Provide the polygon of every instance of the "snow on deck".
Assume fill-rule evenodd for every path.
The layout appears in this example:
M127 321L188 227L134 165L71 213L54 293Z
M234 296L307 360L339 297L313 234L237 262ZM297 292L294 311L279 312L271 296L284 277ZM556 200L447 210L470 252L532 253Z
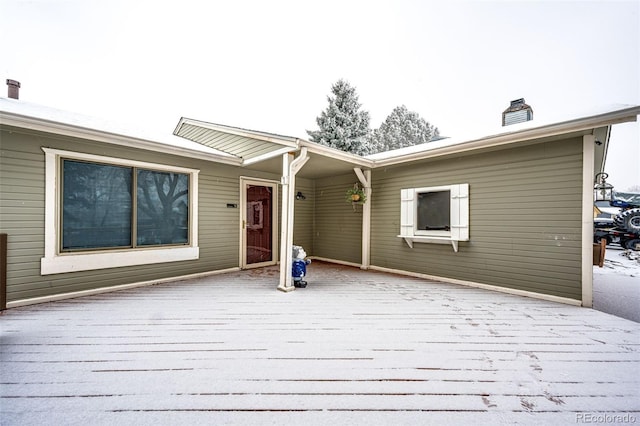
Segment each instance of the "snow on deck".
M5 425L48 424L134 425L155 424L336 424L575 424L606 420L608 424L640 422L640 324L593 310L460 286L315 262L308 267L308 287L288 294L277 292L278 270L271 268L246 271L13 309L1 315L0 424Z
M609 244L605 252L605 261L603 267L593 266L593 303L594 309L638 322L640 322L640 252L622 249L619 245Z

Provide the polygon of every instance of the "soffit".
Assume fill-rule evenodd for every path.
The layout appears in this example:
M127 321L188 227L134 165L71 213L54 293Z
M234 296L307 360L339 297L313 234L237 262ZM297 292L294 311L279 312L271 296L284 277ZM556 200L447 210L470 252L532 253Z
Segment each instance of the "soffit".
M317 179L332 176L343 175L349 173L353 173L353 169L357 167L362 168L368 168L367 164L356 163L326 156L315 152L308 152L309 160L295 176L307 179ZM282 175L282 157L279 156L244 167L247 169Z
M247 164L272 157L278 156L285 152L297 150L298 146L296 139L284 136L220 125L186 118L182 118L174 131L175 135L223 152L241 159Z
M321 145L296 138L200 121L182 117L173 134L234 156L242 161L242 166L247 169L282 175L282 155L288 153L295 154L301 147L305 147L308 151L309 160L297 175L303 178L314 179L353 172L354 167L372 168L373 162L365 158Z

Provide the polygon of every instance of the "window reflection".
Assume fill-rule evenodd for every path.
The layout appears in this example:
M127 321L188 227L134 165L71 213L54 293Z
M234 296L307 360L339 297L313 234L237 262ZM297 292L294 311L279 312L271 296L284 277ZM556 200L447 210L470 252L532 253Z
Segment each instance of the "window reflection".
M187 175L182 174L144 170L137 170L137 245L177 244L188 242L188 192L189 180Z
M62 249L67 250L109 247L126 247L131 246L131 215L132 205L131 192L132 172L131 168L66 160L63 169L63 222Z

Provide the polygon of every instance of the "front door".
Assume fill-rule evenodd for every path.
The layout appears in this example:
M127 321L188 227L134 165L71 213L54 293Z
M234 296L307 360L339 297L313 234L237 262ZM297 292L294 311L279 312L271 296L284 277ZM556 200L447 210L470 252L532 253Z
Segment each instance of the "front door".
M277 217L276 213L277 207L277 184L271 182L242 179L243 196L242 203L243 218L241 263L243 268L257 267L275 264L277 259Z

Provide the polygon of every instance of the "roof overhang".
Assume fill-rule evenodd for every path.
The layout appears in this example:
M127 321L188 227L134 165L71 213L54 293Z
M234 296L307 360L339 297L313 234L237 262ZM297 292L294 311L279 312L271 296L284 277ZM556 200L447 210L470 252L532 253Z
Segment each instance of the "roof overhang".
M174 131L174 135L199 143L203 145L223 152L242 160L243 165L249 165L280 156L285 153L299 150L298 139L290 137L249 130L191 119L182 117Z
M374 155L367 157L374 161L374 167L383 167L448 155L458 154L481 149L488 149L510 144L526 143L532 141L544 141L567 135L596 134L599 128L608 128L614 124L636 121L640 111L640 106L632 106L585 117L534 127L533 122L521 123L523 126L514 125L511 131L478 138L455 140L446 139L399 150L386 152L381 155ZM602 132L603 144L600 154L600 160L603 168L606 157L606 149L608 145L608 130L606 134Z
M85 139L117 145L136 148L169 154L217 162L232 165L240 165L241 161L236 158L207 150L196 150L190 147L176 145L179 139L160 142L153 137L133 136L129 130L120 131L89 121L85 121L88 117L80 116L67 116L56 110L45 108L33 110L33 105L20 102L11 102L3 98L0 113L0 124L17 129L28 130Z
M363 157L297 138L244 129L184 118L180 120L174 134L235 156L241 160L243 166L249 169L277 173L281 171L281 154L298 152L302 146L307 148L310 160L300 172L300 177L319 178L350 172L355 167L372 169L400 165L411 162L452 155L460 155L479 150L492 150L507 145L520 145L550 141L562 137L594 134L598 143L595 153L595 170L604 169L609 141L610 126L614 124L635 121L640 113L640 106L621 106L578 118L544 124L531 121L501 128L488 136L463 139L444 139L424 144Z
M316 143L300 140L299 143L300 148L307 148L308 161L302 169L298 172L297 176L302 178L311 179L315 179L352 173L354 168L361 168L365 169L373 167L373 162L365 158L321 145ZM248 169L278 174L282 172L282 159L274 157L258 163L255 163L244 166Z
M282 154L296 154L303 147L307 149L310 159L298 175L304 178L321 178L351 172L354 168L373 169L451 155L460 155L478 150L498 149L503 146L536 143L553 140L562 137L592 134L596 137L595 170L603 171L606 160L611 125L620 123L636 121L640 111L640 106L620 106L577 118L540 125L532 121L501 128L488 136L455 140L446 139L363 157L298 138L182 118L174 130L174 135L157 137L140 134L136 128L120 130L111 123L94 121L90 118L36 105L0 98L0 124L15 128L52 133L102 142L244 167L248 169L278 174L282 172Z
M282 162L281 158L283 154L298 152L302 147L307 148L309 159L304 168L299 172L299 176L305 178L318 178L351 172L354 167L372 168L374 162L363 157L298 138L251 130L191 119L182 117L174 130L174 135L182 137L233 156L241 161L241 165L249 169L279 174L282 170Z

